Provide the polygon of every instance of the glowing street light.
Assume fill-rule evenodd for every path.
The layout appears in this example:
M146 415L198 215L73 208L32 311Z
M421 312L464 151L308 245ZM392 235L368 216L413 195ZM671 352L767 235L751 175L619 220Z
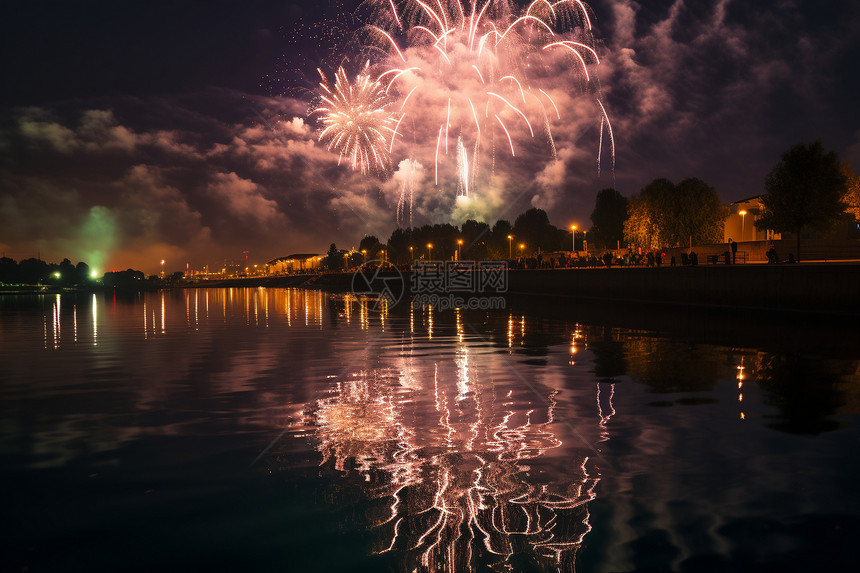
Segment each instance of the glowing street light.
M428 262L432 257L432 250L433 246L432 243L428 243L427 245L428 253Z
M738 214L742 216L742 228L741 241L745 240L744 239L745 229L745 215L748 213L744 210L740 210Z
M507 237L509 242L509 259L512 259L512 241L513 237L512 235L508 235Z
M519 245L520 255L522 258L524 247L525 249L525 244L523 243L522 243Z
M572 236L572 250L575 251L575 232L577 228L577 226L575 225L571 225L570 230L571 228Z
M414 248L413 246L409 246L410 256L411 261L414 265Z
M461 258L461 247L463 243L462 239L458 239L457 242L457 260L459 261Z
M363 255L363 261L365 265L366 263L366 255L367 253L366 249L362 249L361 252Z
M164 273L164 269L165 261L163 258L161 261L161 278L164 278L165 274Z

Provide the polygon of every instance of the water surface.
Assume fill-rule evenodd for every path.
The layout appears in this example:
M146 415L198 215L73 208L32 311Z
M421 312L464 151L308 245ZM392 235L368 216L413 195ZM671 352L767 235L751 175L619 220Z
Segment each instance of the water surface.
M513 299L500 311L371 310L355 297L286 289L202 289L165 291L120 298L90 295L0 297L0 470L4 494L3 569L34 571L80 570L435 571L709 571L816 570L853 564L860 525L860 499L855 490L860 471L860 353L855 328L785 319L754 319L642 308L601 308L560 299L543 303Z

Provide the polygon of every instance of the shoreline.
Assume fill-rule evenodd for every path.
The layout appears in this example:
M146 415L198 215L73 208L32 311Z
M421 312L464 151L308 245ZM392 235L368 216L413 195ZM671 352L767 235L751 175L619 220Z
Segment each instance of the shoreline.
M657 305L666 307L775 312L805 315L860 316L860 262L843 263L774 265L701 265L694 267L665 267L660 268L630 267L557 269L516 269L507 271L507 290L497 293L454 293L465 298L480 296L549 297L555 301L580 300L629 305ZM167 286L159 288L298 288L336 292L351 292L354 273L335 272L327 273L227 279ZM34 286L0 288L0 295L51 295L81 292L113 292L105 288L63 289ZM402 275L405 295L411 295L412 271L392 271L381 274L391 279ZM117 289L116 292L139 292L135 289Z
M631 268L627 267L564 269L508 270L508 290L501 294L508 296L546 296L558 300L590 300L631 305L649 304L681 308L698 308L840 316L860 316L860 263L844 263L771 265L702 265L694 267ZM304 288L343 292L350 292L353 273L331 273L238 279L187 285L188 288L229 288L234 287ZM407 294L411 294L411 271L401 272ZM393 278L397 273L391 272L385 275ZM480 293L471 296L484 296Z

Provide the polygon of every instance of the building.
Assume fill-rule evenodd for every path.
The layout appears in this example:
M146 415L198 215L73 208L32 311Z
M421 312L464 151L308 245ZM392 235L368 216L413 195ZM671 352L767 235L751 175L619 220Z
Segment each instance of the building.
M752 197L733 202L729 204L730 213L725 222L724 229L724 242L728 242L729 238L737 242L779 240L781 235L771 230L760 230L755 227L755 222L764 210L764 206L761 199L762 195Z
M315 254L301 253L297 253L274 259L266 263L266 273L270 275L283 274L288 274L312 271L320 268L323 256Z

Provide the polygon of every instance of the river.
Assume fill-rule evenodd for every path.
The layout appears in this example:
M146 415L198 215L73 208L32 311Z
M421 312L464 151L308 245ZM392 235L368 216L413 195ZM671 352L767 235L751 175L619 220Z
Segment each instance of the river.
M1 296L0 301L0 479L4 491L2 569L21 571L426 571L737 571L842 569L856 562L856 540L860 534L860 340L855 326L781 317L748 317L657 308L603 307L562 299L508 299L503 310L378 309L353 296L306 289L179 289L122 296L91 294Z

